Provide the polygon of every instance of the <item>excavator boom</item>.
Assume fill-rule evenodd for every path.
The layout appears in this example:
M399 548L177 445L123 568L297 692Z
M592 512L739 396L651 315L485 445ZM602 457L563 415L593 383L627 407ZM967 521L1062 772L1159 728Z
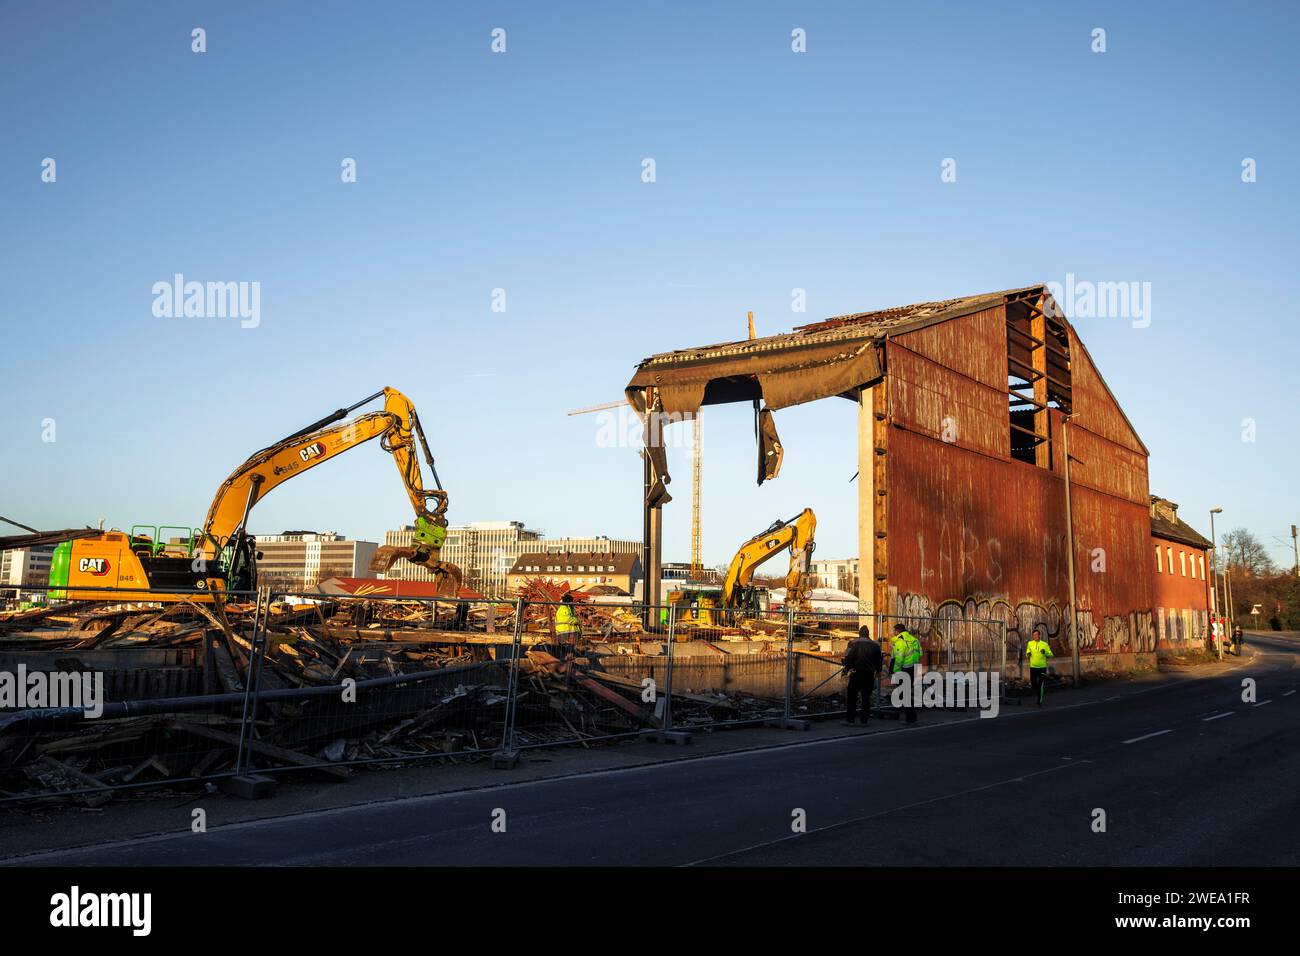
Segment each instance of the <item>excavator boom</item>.
M51 575L51 586L102 585L135 589L151 589L163 586L243 590L253 587L253 545L246 529L252 508L278 485L377 437L392 456L415 514L414 542L411 548L380 547L371 570L385 571L400 557L429 569L443 590L454 596L462 581L459 569L438 560L446 533L447 494L442 490L417 414L407 397L394 389L386 388L349 407L343 408L252 455L229 476L217 490L195 545L194 560L161 557L120 532L111 532L76 544L68 560L67 580L57 581ZM363 414L344 424L336 424L360 406L383 396L384 410ZM417 452L422 451L437 487L425 489Z
M440 487L433 459L413 405L399 390L387 388L318 422L253 455L221 485L210 507L202 538L204 556L212 559L243 530L252 507L281 483L376 437L393 458L416 517L413 547L382 546L370 565L373 572L386 572L397 559L404 558L435 572L435 576L458 589L460 582L459 570L437 560L446 534L447 495ZM385 410L361 415L346 424L320 427L339 420L359 406L382 395ZM431 490L424 487L416 445L418 440L437 487Z
M804 509L800 514L787 521L777 521L765 531L744 543L732 559L723 582L723 607L731 610L749 603L750 582L757 568L783 550L790 551L790 567L786 578L787 602L799 608L807 603L810 586L809 568L814 546L816 519L811 509Z

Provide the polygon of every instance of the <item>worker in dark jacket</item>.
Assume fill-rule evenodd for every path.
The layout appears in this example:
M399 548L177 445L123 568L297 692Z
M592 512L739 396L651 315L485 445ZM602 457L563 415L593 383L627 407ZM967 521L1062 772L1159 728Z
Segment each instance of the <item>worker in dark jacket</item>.
M882 669L882 651L880 645L870 637L869 627L864 625L859 628L859 636L848 644L843 661L843 673L848 674L847 707L846 724L855 724L859 697L862 701L862 724L866 725L869 719L876 677Z

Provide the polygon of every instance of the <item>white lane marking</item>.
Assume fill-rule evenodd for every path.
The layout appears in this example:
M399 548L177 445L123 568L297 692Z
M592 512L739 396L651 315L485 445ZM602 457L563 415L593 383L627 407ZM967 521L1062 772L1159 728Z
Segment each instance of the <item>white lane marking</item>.
M1166 734L1171 733L1172 729L1168 729L1160 731L1138 737L1123 741L1123 744L1131 744Z
M1290 696L1296 693L1295 689L1284 692L1282 695L1283 697Z
M1223 718L1224 717L1230 716L1234 713L1230 711L1203 718L1202 717L1203 721L1211 721Z
M1253 705L1255 707L1263 706L1272 702L1271 698L1270 700L1259 702Z

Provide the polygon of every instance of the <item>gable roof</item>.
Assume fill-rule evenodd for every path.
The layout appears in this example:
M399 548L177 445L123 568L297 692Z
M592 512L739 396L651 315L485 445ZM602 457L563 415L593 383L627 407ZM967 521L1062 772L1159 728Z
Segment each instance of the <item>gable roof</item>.
M884 371L878 347L887 338L978 312L1030 292L1048 293L1042 284L1028 287L837 316L775 335L658 353L643 360L625 390L629 403L642 412L644 388L656 387L665 413L694 413L702 405L762 398L769 409L777 409L843 393L879 378Z
M1152 536L1179 542L1196 548L1209 549L1213 548L1213 542L1203 536L1177 515L1177 504L1157 496L1151 495L1150 522Z

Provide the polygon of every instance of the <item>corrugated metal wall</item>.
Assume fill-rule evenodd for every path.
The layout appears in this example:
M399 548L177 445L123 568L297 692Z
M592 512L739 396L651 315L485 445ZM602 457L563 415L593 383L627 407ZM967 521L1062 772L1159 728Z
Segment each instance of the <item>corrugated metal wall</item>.
M886 590L898 613L1007 620L1014 651L1037 622L1047 625L1058 653L1064 651L1069 598L1060 412L1051 412L1052 470L1011 458L1007 398L1006 327L1002 307L890 339L887 348L888 431L884 446L886 508ZM1149 569L1150 537L1145 452L1071 334L1075 418L1070 427L1077 591L1083 653L1155 651Z

